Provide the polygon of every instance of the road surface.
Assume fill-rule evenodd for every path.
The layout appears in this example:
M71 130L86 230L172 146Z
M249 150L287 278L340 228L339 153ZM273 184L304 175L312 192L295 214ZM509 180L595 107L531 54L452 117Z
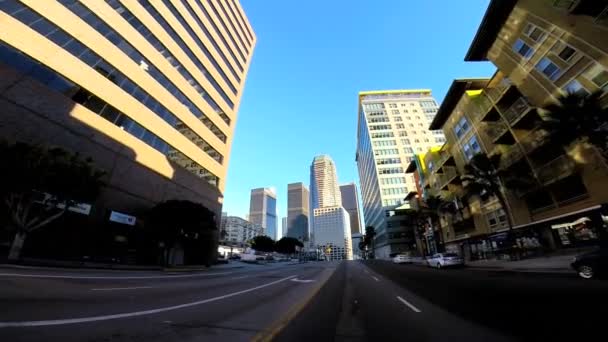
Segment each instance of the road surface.
M397 265L382 261L365 262L319 262L291 265L279 263L265 266L249 266L237 269L213 269L201 272L168 274L160 272L51 270L37 269L28 270L0 269L0 341L326 341L537 341L584 340L602 333L608 312L608 281L585 281L569 275L523 274L462 269L431 269L410 265Z

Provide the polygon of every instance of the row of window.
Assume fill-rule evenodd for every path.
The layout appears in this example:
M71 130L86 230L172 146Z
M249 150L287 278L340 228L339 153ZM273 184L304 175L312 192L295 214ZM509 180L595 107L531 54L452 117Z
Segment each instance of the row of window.
M402 199L387 199L382 201L384 207L385 206L393 206L397 205L402 204L404 200Z
M140 3L148 12L163 28L172 38L183 51L205 76L210 83L216 88L224 100L228 98L221 88L202 63L200 58L195 53L185 42L160 14L148 0L138 0ZM202 44L199 46L205 55L214 66L216 70L235 95L236 93L236 89L229 80L221 68L209 52ZM184 25L183 19L175 10L172 5L168 4L166 0L164 1L175 16L177 14L177 19ZM231 101L229 103L231 109L235 106ZM188 26L187 27L190 33L192 29Z
M367 115L368 117L375 116L382 116L386 115L386 112L384 111L370 111L372 112L368 112Z
M375 138L390 138L394 137L394 136L393 132L378 132L376 133L372 133L371 135L372 139Z
M381 158L376 160L376 164L379 165L395 164L399 164L401 163L401 159L399 158Z
M399 188L392 188L382 189L382 194L385 195L393 195L406 194L407 192L407 188L403 187Z
M366 112L372 110L377 110L384 109L385 107L383 103L371 103L369 104L364 104L363 106Z
M146 129L112 106L94 95L85 89L64 78L56 72L7 45L0 43L0 60L26 75L35 79L52 89L63 94L114 124L143 142L167 156L171 160L214 186L219 186L219 178L197 163L167 143L150 131Z
M379 174L395 174L402 173L404 172L402 167L394 167L390 168L379 168L378 171Z
M214 124L211 121L192 101L190 101L182 91L152 64L148 61L128 42L124 39L113 29L99 18L91 11L80 3L73 0L60 0L61 3L86 22L98 32L105 37L143 69L168 91L179 101L189 109L193 115L199 119L221 140L225 143L226 139L225 134ZM189 82L201 97L217 112L223 112L217 104L207 93L198 82L190 81ZM183 76L188 80L193 80L192 76L190 74ZM224 115L225 118L230 121L228 117ZM233 103L229 100L228 104ZM220 85L214 84L218 87Z
M420 106L424 108L433 107L437 107L437 103L433 100L423 100L419 101Z
M56 44L61 46L67 51L88 65L96 71L114 83L149 109L197 145L210 156L220 164L223 162L223 156L199 136L191 130L163 105L144 90L138 86L118 70L112 66L105 60L61 29L25 6L18 7L12 6L12 15L17 19L28 25L39 33L45 33L47 38ZM108 109L106 115L116 118L119 115ZM5 10L4 4L7 2L0 2L0 9ZM225 136L219 134L218 138L225 140Z
M401 112L398 110L393 110L390 112L394 115L399 115ZM412 113L418 113L418 110L413 108ZM402 112L407 114L408 113L410 112L407 110L402 110Z
M374 141L372 142L374 147L392 146L396 146L397 144L395 140L382 140L378 141Z
M389 118L385 116L383 117L375 117L368 118L368 123L375 123L390 122Z
M381 185L386 185L401 184L405 184L406 182L406 178L404 177L390 177L386 178L380 178L380 181Z
M457 138L460 138L469 131L470 127L470 126L466 118L466 117L463 116L454 127L454 132Z
M219 3L219 7L222 11L225 17L228 18L228 22L233 30L236 34L235 35L239 41L242 45L244 49L247 54L249 53L249 48L251 45L251 43L248 39L248 45L244 43L244 42L241 37L237 32L236 28L234 25L233 21L230 20L230 17L224 8L224 4L220 1L216 2ZM218 15L214 5L215 2L211 1L209 1L215 13L218 18L222 23L224 22L220 16ZM232 35L230 31L226 30L227 34L231 37L232 37ZM237 48L241 48L238 45ZM246 39L247 41L247 36Z
M369 129L373 131L374 130L388 130L392 129L392 126L390 125L372 125L368 127L370 128Z
M236 42L234 38L228 29L224 21L220 15L215 7L213 2L212 1L208 1L208 2L211 6L212 10L226 33L233 44L233 45L244 62L246 59L240 47ZM200 8L205 9L204 5L202 4L200 0L196 0ZM245 50L247 51L247 49L245 46Z
M477 140L476 136L473 135L471 138L462 145L462 149L466 159L469 160L476 154L481 152L481 148Z
M231 121L228 117L210 97L197 80L193 76L177 59L156 36L153 35L152 32L127 9L123 7L117 0L108 0L108 4L118 13L154 47L173 67L177 71L183 76L186 80L216 112L229 126ZM177 98L188 107L191 108L182 98L181 96L176 95ZM203 113L194 112L195 115Z
M395 148L391 148L393 149L378 149L374 151L374 155L378 156L379 155L389 155L398 154L399 152L399 150Z

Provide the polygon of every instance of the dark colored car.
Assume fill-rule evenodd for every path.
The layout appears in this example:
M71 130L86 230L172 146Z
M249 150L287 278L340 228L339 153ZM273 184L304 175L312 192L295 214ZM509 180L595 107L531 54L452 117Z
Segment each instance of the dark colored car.
M608 248L602 248L576 256L571 265L576 271L579 276L585 279L589 279L597 277L608 275Z

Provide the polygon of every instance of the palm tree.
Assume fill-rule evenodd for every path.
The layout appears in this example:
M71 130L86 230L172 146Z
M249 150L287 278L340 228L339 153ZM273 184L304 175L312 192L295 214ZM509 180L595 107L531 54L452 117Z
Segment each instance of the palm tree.
M602 108L600 101L603 92L599 91L591 94L571 93L559 97L557 102L544 107L543 121L541 123L541 127L548 131L553 142L562 146L566 147L576 140L581 138L585 139L591 144L597 148L605 161L608 161L608 108Z
M506 197L502 190L501 177L501 173L496 167L500 160L500 155L494 155L490 157L482 153L474 155L469 162L464 168L464 175L460 176L463 182L465 202L469 202L470 197L486 197L495 196L499 202L506 215L509 228L508 240L512 246L513 240L513 223L509 207L507 203Z
M447 201L440 196L429 195L423 200L427 208L423 208L422 214L428 217L430 217L432 221L436 222L436 225L438 228L440 239L439 243L440 251L443 250L443 234L440 220L439 219L442 215L449 214L455 214L456 210L456 207L452 201Z

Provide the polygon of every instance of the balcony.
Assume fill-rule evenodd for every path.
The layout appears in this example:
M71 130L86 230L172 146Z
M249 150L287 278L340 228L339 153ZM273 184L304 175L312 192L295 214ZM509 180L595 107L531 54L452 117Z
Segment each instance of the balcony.
M549 133L545 130L537 128L535 129L526 136L520 139L520 143L523 150L527 153L529 153L533 151L537 148L543 145L549 141Z
M498 101L509 87L511 86L511 84L508 79L504 78L496 87L486 89L485 92L488 96L490 98L495 102L499 102Z
M520 119L532 109L534 108L528 102L524 97L519 97L507 110L503 111L503 115L508 122L512 125Z
M506 133L507 133L508 129L507 125L501 122L487 122L489 123L485 123L485 132L492 141L494 144L498 140Z
M576 164L574 160L567 155L563 155L537 168L537 176L540 182L545 185L566 177L572 174L575 170Z
M519 146L515 145L501 151L501 156L499 168L504 170L508 168L520 160L524 155L523 150Z
M443 173L439 174L437 174L438 178L439 190L447 190L447 188L448 184L461 182L459 176L454 167L448 167L450 168L445 168L443 169Z
M493 105L486 95L482 93L479 95L470 99L469 105L467 108L467 112L474 121L481 121L485 116Z

